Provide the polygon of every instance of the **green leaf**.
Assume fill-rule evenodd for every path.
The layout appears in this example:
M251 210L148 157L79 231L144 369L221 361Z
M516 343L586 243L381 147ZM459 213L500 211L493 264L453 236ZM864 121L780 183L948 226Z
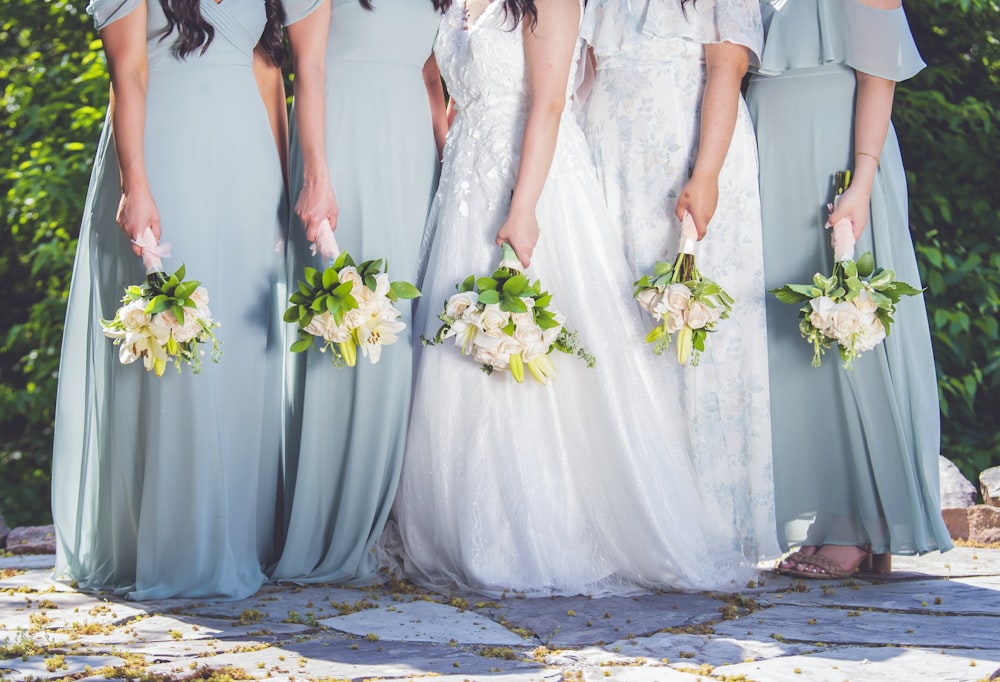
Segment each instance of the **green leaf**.
M200 283L192 280L192 281L183 282L175 289L174 294L175 297L181 299L188 299L197 289Z
M493 289L481 291L478 297L478 302L485 304L494 304L500 302L500 293Z
M174 303L171 307L171 311L173 312L174 316L178 323L183 326L185 319L184 307Z
M299 339L291 344L290 351L298 353L307 351L313 344L312 338Z
M503 285L503 293L518 296L528 285L528 279L522 274L517 274L506 281Z
M330 293L334 296L341 300L342 300L347 296L349 296L353 288L352 283L348 281L340 284Z
M333 268L326 268L322 275L322 287L327 290L335 288L339 281L338 276L338 272Z
M297 322L300 318L301 314L302 306L290 306L285 312L283 316L284 322L289 323L293 323Z
M353 262L349 263L350 257L348 251L341 251L336 258L334 262L332 267L338 271L347 265L354 265Z
M164 312L170 308L170 302L168 297L162 294L153 298L145 308L145 313L152 315Z
M408 282L402 281L396 281L391 283L390 288L400 299L413 299L419 297L421 293L418 288Z
M874 271L875 265L874 255L870 252L865 252L856 262L856 269L859 276L863 278L869 278Z
M470 275L458 286L459 292L465 292L472 291L475 286L475 275Z
M506 293L503 293L501 297L500 306L501 310L513 313L526 313L528 310L526 305L520 297Z
M488 277L481 277L476 280L476 287L481 291L496 290L498 283L496 279Z
M319 273L315 268L309 267L304 267L304 276L306 281L313 290L323 287L322 278Z

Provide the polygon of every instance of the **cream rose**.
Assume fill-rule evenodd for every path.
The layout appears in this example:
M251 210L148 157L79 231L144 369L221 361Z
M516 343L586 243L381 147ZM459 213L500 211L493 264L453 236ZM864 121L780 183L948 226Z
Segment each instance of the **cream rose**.
M475 306L478 299L478 294L471 291L457 293L451 296L446 303L445 310L445 314L454 319L458 319L471 306Z
M146 300L138 299L120 308L119 319L126 330L137 330L148 325L151 321L151 316L145 313Z
M653 312L653 307L660 296L660 292L655 288L648 288L638 292L635 297L637 301L642 307L648 311Z
M861 289L853 301L854 304L862 314L872 314L877 310L878 306L873 300L870 293L867 289Z
M860 331L855 340L855 349L857 353L862 353L871 350L885 339L886 335L885 328L881 321L873 313L869 318L864 319Z
M687 308L691 297L691 290L686 286L682 284L671 284L665 290L664 295L668 307L677 311L682 311Z
M685 326L685 320L682 312L670 310L665 316L667 333L673 333L678 331Z
M693 329L699 329L704 327L710 322L710 314L708 309L704 304L699 301L692 301L684 314L684 319L687 325Z
M835 303L831 298L825 296L821 296L810 300L810 304L812 311L809 318L812 325L821 331L826 332L831 323L830 315Z
M499 304L489 304L484 307L481 319L481 328L485 331L499 330L508 324L510 320L510 313L501 310Z
M521 326L516 328L513 335L514 339L523 344L541 343L543 340L543 331L535 324Z
M851 303L837 303L830 309L830 318L829 333L843 345L849 345L852 341L855 334L860 330L862 317L857 308Z

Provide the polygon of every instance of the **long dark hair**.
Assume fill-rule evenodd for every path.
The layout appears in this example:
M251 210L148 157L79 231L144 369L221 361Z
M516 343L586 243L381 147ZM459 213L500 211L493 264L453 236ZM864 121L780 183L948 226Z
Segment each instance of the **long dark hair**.
M285 13L281 0L265 0L265 6L267 22L258 44L269 62L274 66L281 66L286 59L286 46L283 29Z
M433 5L436 10L442 13L446 11L450 6L452 0L432 0ZM365 9L370 11L374 10L374 6L371 0L359 0L360 5Z
M205 52L214 38L215 30L213 26L202 17L198 0L159 0L167 22L167 27L160 41L164 40L176 30L178 34L177 38L172 49L178 58L185 58L199 49L201 54Z
M176 30L178 34L172 49L177 56L183 59L196 52L203 55L215 37L215 28L201 16L199 0L159 0L167 22L167 26L160 40L164 40ZM259 43L263 49L269 61L276 65L281 64L284 58L284 44L282 28L284 17L284 11L280 0L265 0L267 22Z
M534 0L504 0L504 7L505 15L513 19L515 28L524 20L530 20L532 29L537 26L538 18L538 13Z

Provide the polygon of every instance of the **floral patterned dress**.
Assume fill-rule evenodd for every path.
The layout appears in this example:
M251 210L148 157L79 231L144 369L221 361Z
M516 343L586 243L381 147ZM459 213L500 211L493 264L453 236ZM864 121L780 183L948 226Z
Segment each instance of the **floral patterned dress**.
M706 81L705 44L727 41L748 47L755 63L762 48L761 19L757 0L701 0L682 9L680 1L591 0L581 30L596 56L596 72L590 97L584 108L585 128L607 202L634 277L649 272L654 262L676 256L680 227L673 210L693 167L699 146L701 100ZM722 285L737 300L732 314L709 338L699 367L681 366L665 354L656 370L678 387L679 398L672 406L682 414L681 427L706 494L725 514L734 540L748 557L763 557L777 554L774 525L763 255L755 139L749 115L741 98L733 139L719 178L719 202L705 239L697 244L696 259L702 272Z

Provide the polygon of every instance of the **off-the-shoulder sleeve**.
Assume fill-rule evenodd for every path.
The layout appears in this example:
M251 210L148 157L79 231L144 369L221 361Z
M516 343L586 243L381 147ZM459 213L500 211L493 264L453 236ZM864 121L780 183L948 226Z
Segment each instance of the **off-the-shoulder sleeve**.
M285 25L291 25L305 18L321 6L325 2L330 0L282 0L282 5L285 12Z
M903 8L885 10L871 7L857 0L770 0L763 10L767 32L760 73L767 75L776 75L792 69L813 67L829 63L840 63L865 73L895 81L902 81L918 73L925 65L914 42Z
M93 17L97 30L101 30L110 24L126 16L139 7L144 0L91 0L86 9L86 12Z
M747 47L751 51L750 63L755 66L759 65L763 46L763 30L759 0L701 0L683 5L679 0L672 1L650 0L642 28L644 33L661 37L678 37L705 44L729 42Z
M751 64L758 65L763 43L763 32L759 0L701 0L683 5L679 0L589 0L585 13L580 35L600 54L613 52L622 46L625 36L631 33L639 33L660 38L680 38L704 44L731 42L745 46L751 51Z

